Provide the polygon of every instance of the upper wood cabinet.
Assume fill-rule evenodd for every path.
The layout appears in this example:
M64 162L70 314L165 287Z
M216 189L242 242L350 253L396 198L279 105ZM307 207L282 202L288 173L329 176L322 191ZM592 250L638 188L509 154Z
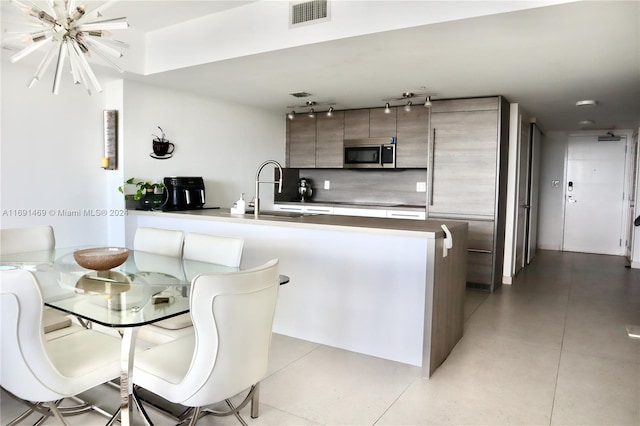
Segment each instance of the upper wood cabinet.
M396 137L397 115L396 108L390 108L390 113L385 113L383 108L369 109L369 138L387 138Z
M396 167L401 168L428 168L429 109L415 105L410 111L405 111L403 107L392 107L389 114L382 108L335 111L331 117L321 113L312 118L305 115L298 115L292 120L286 119L287 167L296 168L342 168L344 140L376 138L396 138L397 143L396 156Z
M397 112L397 137L396 160L396 167L401 168L428 168L428 147L429 125L429 109L421 106L416 106L407 111L401 107L396 108Z
M396 127L397 123L396 116L396 108L391 108L390 113L385 113L383 108L351 110L344 111L344 139L390 138L396 136Z
M287 167L294 168L312 168L316 167L316 117L313 118L301 115L296 117L292 120L287 119L286 124Z
M344 111L334 111L332 117L325 114L318 114L316 122L315 166L318 168L343 168L343 163L344 115Z
M369 109L362 109L360 110L350 110L344 111L344 139L362 139L369 138L369 122L370 118Z

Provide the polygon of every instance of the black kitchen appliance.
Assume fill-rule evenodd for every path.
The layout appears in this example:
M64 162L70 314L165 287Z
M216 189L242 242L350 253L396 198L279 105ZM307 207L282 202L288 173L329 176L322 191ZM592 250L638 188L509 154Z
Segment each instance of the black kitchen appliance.
M395 168L395 161L396 157L395 148L395 137L386 138L354 139L344 141L344 168Z
M298 181L298 193L300 197L300 201L310 201L313 191L312 190L312 183L310 179L306 178L300 178Z
M163 211L189 210L194 209L202 209L205 203L205 189L202 177L177 177L165 177L164 180L166 201L163 206Z

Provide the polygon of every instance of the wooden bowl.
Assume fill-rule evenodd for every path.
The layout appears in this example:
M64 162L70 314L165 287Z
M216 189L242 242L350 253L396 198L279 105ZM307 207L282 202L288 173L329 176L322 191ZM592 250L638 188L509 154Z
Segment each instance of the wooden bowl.
M76 261L79 265L87 269L98 271L106 271L116 267L124 263L127 259L129 255L129 249L117 247L105 247L103 248L94 248L75 251L73 254Z

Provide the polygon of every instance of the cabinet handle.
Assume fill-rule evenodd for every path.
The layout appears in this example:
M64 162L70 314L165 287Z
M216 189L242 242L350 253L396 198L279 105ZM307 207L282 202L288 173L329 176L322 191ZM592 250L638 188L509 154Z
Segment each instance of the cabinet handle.
M429 205L433 207L434 189L434 174L435 154L436 132L436 128L433 128L432 138L431 155L431 161L430 180L431 182L429 190L430 191L429 198Z
M492 252L491 250L475 249L467 249L468 252L477 253L487 254L491 254Z

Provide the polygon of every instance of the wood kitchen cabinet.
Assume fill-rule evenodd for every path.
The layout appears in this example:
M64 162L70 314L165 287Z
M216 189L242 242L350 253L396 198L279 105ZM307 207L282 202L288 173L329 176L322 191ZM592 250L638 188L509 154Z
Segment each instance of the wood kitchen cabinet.
M396 137L397 115L397 108L390 108L390 113L385 113L383 108L375 108L369 110L369 138L387 138Z
M396 136L396 127L397 123L396 114L396 108L391 108L391 113L385 113L383 108L373 108L369 109L350 110L344 111L345 115L344 120L344 139L390 138Z
M286 165L290 168L312 168L316 167L316 117L311 118L305 115L297 116L292 120L286 119L286 136L287 158Z
M503 97L498 97L433 101L430 118L428 160L429 167L428 214L429 218L457 219L469 222L469 250L467 273L468 282L478 284L487 289L492 290L501 285L503 261L506 203L509 104Z
M315 166L318 168L343 168L344 111L334 111L331 117L324 114L318 114L316 122Z
M344 139L364 139L369 138L369 119L370 121L369 109L361 109L359 110L348 110L344 111Z
M429 111L429 109L419 106L417 106L406 112L402 107L396 108L397 112L397 137L396 160L396 167L401 168L428 168L428 162Z

